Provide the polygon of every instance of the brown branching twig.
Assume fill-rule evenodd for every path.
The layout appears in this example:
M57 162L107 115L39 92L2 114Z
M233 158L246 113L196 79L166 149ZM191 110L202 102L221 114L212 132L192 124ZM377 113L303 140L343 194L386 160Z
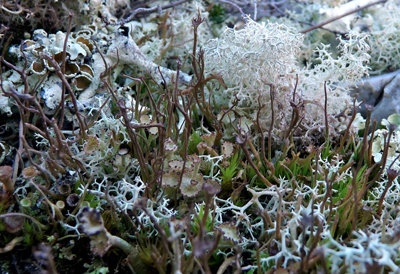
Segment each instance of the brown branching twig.
M62 58L62 64L61 71L63 75L65 75L66 67L67 45L69 36L71 32L72 20L74 13L70 10L69 16L68 29L65 38L63 47ZM60 103L58 107L59 108L61 108L60 112L59 127L61 128L63 124L64 120L65 100L65 94L66 86L64 82L62 82L62 90Z
M85 140L87 136L86 131L86 125L83 120L80 113L79 112L78 102L73 90L67 80L65 76L62 72L61 68L55 59L45 54L43 54L43 58L50 62L55 69L55 71L58 76L62 82L65 86L71 98L74 107L76 111L76 114L80 128L79 127L80 133L80 134Z
M157 12L160 14L162 10L169 9L169 8L177 6L184 3L188 2L190 0L182 0L163 6L158 5L151 8L139 8L135 9L129 17L118 22L112 22L114 23L109 22L107 18L103 18L104 22L108 25L119 25L123 26L124 24L133 20L138 14L149 13Z
M375 2L374 2L360 7L353 10L327 20L309 28L301 31L302 32L299 32L304 34L311 31L321 27L335 21L354 13L358 12L371 6L378 4L387 2L387 0L380 0Z
M238 10L243 18L243 19L247 21L246 15L240 7L236 4L231 2L232 1L224 0L218 0L218 2L219 2L231 5L232 6Z

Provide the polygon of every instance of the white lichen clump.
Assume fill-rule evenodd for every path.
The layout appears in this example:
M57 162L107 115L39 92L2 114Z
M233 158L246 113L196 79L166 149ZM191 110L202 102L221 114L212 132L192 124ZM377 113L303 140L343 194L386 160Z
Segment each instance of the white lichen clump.
M246 102L252 105L257 105L257 97L269 85L273 85L279 88L287 86L287 81L285 77L296 70L295 56L302 42L302 35L294 33L294 30L283 25L272 23L258 23L248 18L248 22L244 28L240 30L236 30L231 28L226 29L219 39L210 40L205 47L206 63L208 72L221 74L226 84L230 87L228 90L237 92L237 96L242 103Z
M327 112L333 125L337 122L333 116L347 109L350 101L349 88L343 84L355 83L368 73L367 65L369 58L368 52L369 48L365 40L367 35L348 35L348 40L341 39L338 47L340 54L338 58L334 58L328 50L329 46L323 45L315 51L319 64L310 65L302 70L296 62L304 36L295 32L295 30L284 25L275 23L258 23L248 18L248 22L242 30L226 29L219 39L210 40L205 47L206 65L207 73L220 74L228 87L224 92L230 100L231 104L238 100L238 108L250 109L250 114L255 118L257 114L256 110L263 106L260 112L260 119L267 127L271 122L271 91L274 99L273 106L275 113L275 127L277 135L287 129L291 120L292 108L291 101L296 100L292 103L306 102L304 123L311 128L320 128L324 126L324 104L325 98L324 87L325 81L327 85L328 105ZM299 81L296 89L296 73ZM216 95L223 99L223 95L217 93Z
M260 104L266 104L262 111L265 119L271 109L270 100L270 92L271 88L275 89L275 95L277 100L285 109L289 109L289 104L294 85L294 74L298 69L296 63L296 55L299 50L303 39L301 34L297 34L294 30L284 25L273 23L258 23L248 18L248 22L243 29L239 30L227 28L219 39L210 40L205 47L205 60L207 73L220 74L224 80L228 87L224 92L230 97L230 103L232 103L237 99L239 102L239 107L247 107L255 109L259 108ZM277 104L273 107L276 108Z
M364 35L348 34L346 40L340 38L338 48L339 57L334 58L327 45L322 45L314 51L318 56L317 60L320 63L312 67L312 64L303 69L299 77L300 89L304 99L309 100L311 104L306 105L306 120L311 128L317 128L323 125L324 109L325 98L327 101L327 113L329 117L329 124L343 131L346 124L333 117L344 111L349 111L351 103L350 90L349 86L354 85L361 80L363 76L368 76L368 64L370 57L368 53L370 49L366 40L368 35ZM324 86L326 82L327 97L325 97Z
M400 34L400 2L397 0L389 0L384 5L377 9L369 26L370 31L371 59L373 62L372 73L379 74L387 69L391 70L400 69L399 53L399 40L398 38Z
M276 20L301 31L310 27L300 22L309 22L317 24L342 15L355 9L369 4L376 3L367 9L339 18L321 28L305 33L304 44L300 51L302 61L307 62L316 62L312 49L317 45L321 43L334 45L338 44L334 41L337 34L343 35L346 33L368 34L369 38L367 42L370 47L371 62L370 67L370 74L378 75L384 72L396 70L400 68L400 63L398 57L399 40L400 12L400 2L397 0L389 0L385 3L379 4L372 0L336 1L314 0L303 0L291 10L287 11L289 17L281 17ZM337 55L333 47L331 50L334 56Z

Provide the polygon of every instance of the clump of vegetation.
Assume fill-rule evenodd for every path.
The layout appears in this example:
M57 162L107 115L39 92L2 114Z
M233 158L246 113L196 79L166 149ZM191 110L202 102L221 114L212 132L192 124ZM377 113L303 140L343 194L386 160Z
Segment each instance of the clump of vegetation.
M362 33L349 33L338 38L339 51L331 52L328 45L315 46L315 55L305 67L301 66L303 40L310 42L311 37L299 33L295 28L272 22L258 22L247 16L245 26L215 31L228 16L225 7L246 8L227 1L226 5L206 5L201 2L167 4L135 9L127 16L118 7L129 6L129 2L81 1L77 7L92 21L74 27L78 13L69 13L68 29L52 33L37 29L18 45L3 42L0 106L3 119L0 134L0 258L1 272L36 273L41 271L51 273L112 273L116 272L149 273L270 273L274 271L301 273L366 273L371 271L398 272L398 240L400 129L400 115L394 114L379 122L370 120L374 107L366 104L368 116L363 118L357 111L362 103L350 97L350 86L368 74L369 50L367 36Z

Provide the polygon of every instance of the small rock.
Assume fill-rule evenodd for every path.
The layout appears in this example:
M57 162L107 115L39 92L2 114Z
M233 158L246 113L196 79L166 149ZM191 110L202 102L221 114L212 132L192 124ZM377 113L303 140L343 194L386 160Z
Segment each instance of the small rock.
M351 95L359 93L358 100L359 101L366 99L364 103L361 107L359 111L366 118L366 110L364 106L366 104L374 105L375 109L372 114L372 119L376 118L378 122L392 114L396 113L399 114L400 112L400 71L396 71L391 73L386 74L372 77L363 80L363 83L359 83L357 87L352 90Z

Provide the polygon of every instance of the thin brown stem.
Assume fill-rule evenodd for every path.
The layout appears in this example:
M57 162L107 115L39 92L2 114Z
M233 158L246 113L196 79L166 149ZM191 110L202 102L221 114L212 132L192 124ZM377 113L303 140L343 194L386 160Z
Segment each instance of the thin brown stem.
M334 17L318 24L302 31L299 33L303 33L304 34L311 31L321 27L335 21L354 13L358 12L371 6L378 4L387 2L387 0L381 0L374 2L360 7L353 10L345 13L341 15L337 16Z
M73 11L70 11L69 15L69 19L67 32L65 37L62 55L62 64L61 71L63 75L65 75L66 67L66 63L67 45L69 36L71 32L72 20L72 19L74 15ZM58 107L60 110L59 128L62 128L64 120L65 100L65 94L66 86L64 82L62 82L62 90L60 103Z

